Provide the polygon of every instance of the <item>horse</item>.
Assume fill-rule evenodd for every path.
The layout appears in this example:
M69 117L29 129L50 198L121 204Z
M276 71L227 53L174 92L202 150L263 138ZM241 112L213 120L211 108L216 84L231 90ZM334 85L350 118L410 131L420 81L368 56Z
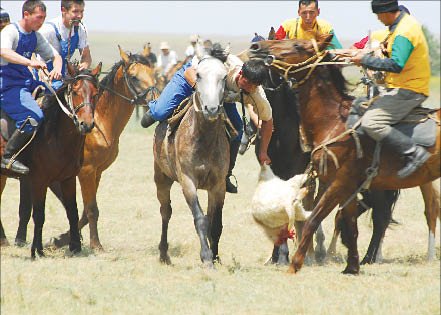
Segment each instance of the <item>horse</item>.
M347 264L343 274L358 274L360 267L357 244L358 231L357 224L357 202L352 198L358 187L367 182L365 170L373 165L375 142L366 136L358 137L365 154L360 156L357 142L352 140L351 134L345 133L348 109L352 105L346 93L345 80L340 69L333 65L319 64L330 60L324 49L333 37L330 35L319 39L318 43L304 40L266 41L252 44L249 50L251 56L265 59L269 67L275 69L297 89L299 101L298 105L302 125L305 131L308 142L313 144L312 164L322 182L327 183L327 189L314 208L311 216L307 219L299 246L293 257L288 271L292 273L298 272L303 264L307 248L314 232L320 223L338 204L342 205L342 242L348 249ZM431 189L432 181L440 177L440 137L438 124L435 144L427 149L432 155L418 172L404 179L397 178L396 173L404 165L399 156L386 147L381 150L378 173L370 183L370 188L376 190L393 190L420 186L422 193L427 189ZM440 120L440 110L436 110L435 119ZM325 157L329 155L334 163L327 163ZM430 209L429 213L438 213L440 209Z
M266 82L262 85L273 112L274 130L268 148L268 153L272 162L270 166L274 173L282 179L287 180L305 171L310 161L310 152L303 152L300 140L299 128L300 119L297 109L297 98L295 93L278 73L270 68ZM399 195L399 191L393 190L389 191L362 191L364 207L360 202L358 206L358 216L372 207L373 227L373 232L369 246L361 264L376 262L377 254L380 259L381 252L380 245L386 229L390 221L393 207ZM325 258L336 256L336 244L340 230L340 216L336 215L336 228L327 251L324 246L325 235L320 225L317 231L315 255L316 261L321 262ZM287 243L274 247L271 258L272 263L289 265ZM313 209L314 189L304 200L305 209ZM296 231L299 241L302 234L303 222L296 222ZM260 144L260 138L257 136L255 149L256 157ZM311 244L307 255L311 257L314 249Z
M205 266L213 267L213 261L219 259L218 246L222 231L222 211L226 191L225 180L228 171L229 159L229 145L225 129L225 114L223 108L223 98L227 70L221 61L211 56L204 56L198 64L196 89L191 98L192 105L185 114L176 130L170 133L168 125L166 121L160 123L155 129L153 150L154 156L154 179L156 186L162 220L162 231L159 245L160 257L161 262L167 264L171 263L168 253L168 226L172 213L170 190L173 183L177 182L181 185L185 199L192 213L196 230L201 246L200 257ZM197 194L197 189L207 190L208 194L208 203L207 216L202 209Z
M78 212L76 200L76 176L80 170L83 159L83 151L86 134L91 132L94 126L94 112L95 104L98 93L98 76L102 66L101 62L91 71L85 70L79 71L72 65L68 64L68 72L70 76L66 78L64 84L55 95L45 97L43 101L43 108L45 115L45 121L39 129L31 145L23 152L30 170L27 180L27 186L31 191L27 193L31 198L33 208L34 234L31 250L31 257L36 259L36 254L43 258L42 230L45 218L45 202L47 189L51 183L58 181L65 206L70 228L71 238L69 244L70 251L74 253L81 251L81 244L78 226ZM2 173L1 190L3 191L6 179ZM5 235L0 237L6 239Z
M80 230L89 223L90 233L90 248L98 250L104 249L99 239L97 223L99 215L99 211L97 203L97 193L102 173L117 159L119 147L119 138L134 111L134 105L145 102L148 95L155 96L153 69L147 58L149 52L146 46L141 54L127 54L118 45L121 60L114 64L111 70L99 83L99 97L96 103L95 112L95 127L86 138L84 146L84 161L78 176L81 188L84 208L78 227ZM26 239L26 229L28 218L26 222L26 211L23 211L23 218L20 214L20 223L16 241L22 244ZM69 243L70 237L69 231L51 239L50 245L61 247ZM50 186L51 189L64 205L64 199L61 194L60 186L57 182ZM21 203L26 203L26 194L20 194Z

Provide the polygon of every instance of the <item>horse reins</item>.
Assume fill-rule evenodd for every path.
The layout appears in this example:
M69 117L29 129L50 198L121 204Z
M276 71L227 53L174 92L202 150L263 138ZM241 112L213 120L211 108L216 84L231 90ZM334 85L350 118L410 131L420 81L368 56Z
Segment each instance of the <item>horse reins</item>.
M131 63L128 67L123 67L123 76L125 80L126 85L129 91L132 95L132 99L126 96L107 86L102 85L101 83L102 82L98 83L100 87L122 98L127 101L132 105L144 106L148 106L145 100L148 94L151 93L152 95L152 100L156 99L155 96L160 94L159 90L155 86L151 86L147 88L144 92L137 93L135 88L131 84L127 74L127 70Z

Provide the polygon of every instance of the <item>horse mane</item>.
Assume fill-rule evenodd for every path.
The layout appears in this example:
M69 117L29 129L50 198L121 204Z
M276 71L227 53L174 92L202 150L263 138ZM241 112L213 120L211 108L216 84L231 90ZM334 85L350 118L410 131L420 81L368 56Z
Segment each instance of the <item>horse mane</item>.
M124 64L124 60L118 60L112 67L109 73L100 81L99 88L99 93L98 93L100 96L105 89L107 87L113 86L113 82L116 74L120 66ZM140 63L146 65L151 68L152 64L150 60L145 56L138 54L131 54L131 53L127 56L129 56L129 63Z
M348 87L349 83L343 75L341 68L337 65L329 65L324 67L329 71L326 75L323 71L319 71L319 75L321 79L328 80L333 83L333 84L340 96L344 99L354 99L354 97L350 95L349 94ZM326 61L331 61L329 57L328 57L323 60Z

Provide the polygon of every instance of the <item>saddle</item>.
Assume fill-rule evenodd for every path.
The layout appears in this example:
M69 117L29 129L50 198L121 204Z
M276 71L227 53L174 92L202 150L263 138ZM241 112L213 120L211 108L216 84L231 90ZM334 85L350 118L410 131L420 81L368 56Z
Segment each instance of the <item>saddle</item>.
M177 130L182 120L186 113L193 105L193 99L192 95L183 100L174 111L171 117L167 119L168 127L168 134L170 135ZM224 116L225 128L228 138L231 140L237 137L239 133L238 132L229 119L226 114Z
M426 147L430 147L434 145L436 140L436 127L440 123L435 116L434 113L438 109L431 109L420 106L418 106L411 111L404 119L397 124L393 125L393 127L412 139L418 145ZM349 113L346 125L349 130L351 128L356 124L366 111L369 105L373 101L365 97L362 97L355 99L349 112ZM365 135L365 131L357 126L355 131L359 135Z

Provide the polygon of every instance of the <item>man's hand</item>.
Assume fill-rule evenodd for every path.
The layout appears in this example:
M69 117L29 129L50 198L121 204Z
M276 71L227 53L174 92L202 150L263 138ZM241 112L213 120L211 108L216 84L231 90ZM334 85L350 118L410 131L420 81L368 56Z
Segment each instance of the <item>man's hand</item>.
M80 71L88 69L89 67L88 63L84 62L83 62L79 64L78 69Z
M363 57L364 57L366 53L364 52L358 52L355 56L351 57L350 60L352 62L356 65L359 66L361 65L361 61Z
M189 84L194 88L194 87L196 83L197 76L196 75L197 72L196 69L192 66L188 68L184 71L184 77Z
M261 165L266 164L271 164L271 160L266 151L264 152L259 152L259 161Z
M54 67L54 68L49 74L49 80L51 81L55 79L56 80L60 80L62 78L61 69L58 69Z
M32 59L30 60L30 64L29 66L38 70L39 69L47 69L47 66L45 62L35 59Z

